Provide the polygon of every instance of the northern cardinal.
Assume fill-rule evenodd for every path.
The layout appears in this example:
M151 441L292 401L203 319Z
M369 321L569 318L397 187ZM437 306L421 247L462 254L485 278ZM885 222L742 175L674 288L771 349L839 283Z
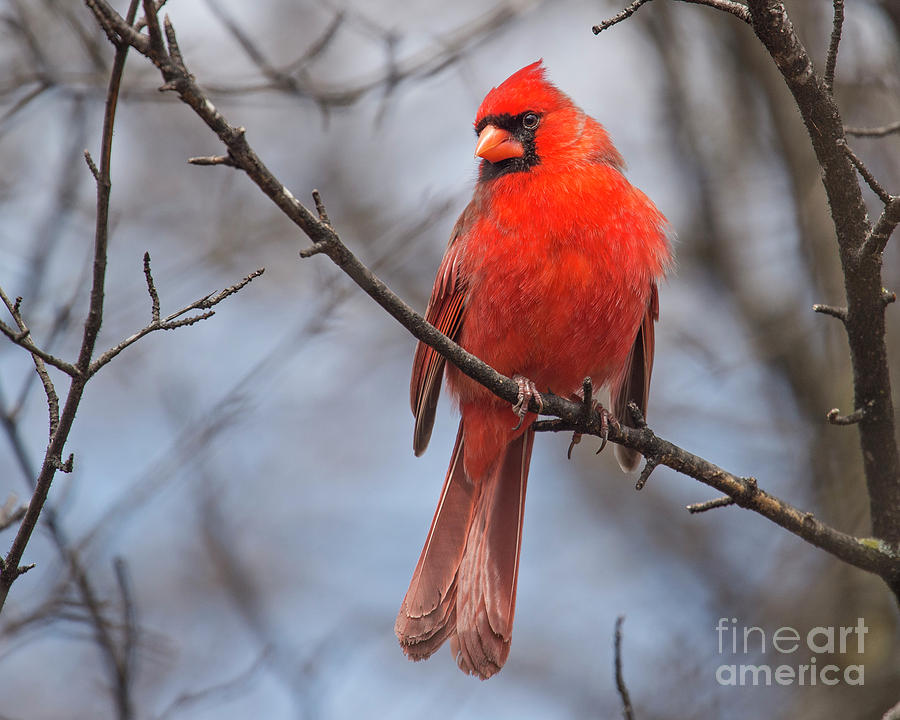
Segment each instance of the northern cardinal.
M665 219L646 196L623 177L623 161L603 128L546 79L541 60L519 70L486 95L476 115L476 156L482 158L473 198L457 221L436 278L425 319L468 350L519 384L519 403L511 407L449 364L446 368L447 383L462 412L458 434L436 512L394 629L409 659L426 659L448 638L460 669L485 679L498 672L508 658L514 614L525 496L536 415L527 411L529 401L547 390L574 398L586 375L610 388L614 416L627 423L626 404L633 400L646 411L654 348L654 323L658 316L657 284L671 260ZM411 406L415 416L414 451L419 456L429 443L445 365L444 358L420 341L416 349L411 380ZM618 461L626 471L636 469L641 456L616 445Z

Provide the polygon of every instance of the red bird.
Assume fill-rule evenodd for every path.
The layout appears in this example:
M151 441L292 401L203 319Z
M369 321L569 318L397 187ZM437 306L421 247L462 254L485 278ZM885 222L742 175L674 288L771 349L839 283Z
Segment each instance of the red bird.
M671 259L665 219L648 198L623 177L623 161L603 128L547 80L540 60L516 72L484 98L476 116L476 156L482 159L473 198L457 221L436 278L425 319L469 351L519 383L518 424L508 405L449 364L446 377L462 415L451 461L431 527L394 627L403 649L410 659L426 659L448 638L460 669L485 679L500 670L508 657L514 614L525 495L536 415L526 411L531 398L548 390L575 398L585 376L610 387L614 414L626 422L625 406L632 400L646 411L654 348L654 323L658 316L657 285ZM443 357L421 342L417 346L411 379L411 405L415 416L414 451L419 456L429 443L445 364ZM635 470L641 457L636 452L615 446L622 469Z

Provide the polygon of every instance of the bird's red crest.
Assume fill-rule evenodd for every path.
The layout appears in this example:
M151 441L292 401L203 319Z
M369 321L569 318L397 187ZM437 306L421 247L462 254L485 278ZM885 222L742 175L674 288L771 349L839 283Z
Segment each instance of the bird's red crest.
M486 116L507 114L516 115L527 110L539 112L549 112L562 106L571 104L571 100L562 92L546 79L541 59L513 73L499 86L493 88L484 99L476 115L476 123Z

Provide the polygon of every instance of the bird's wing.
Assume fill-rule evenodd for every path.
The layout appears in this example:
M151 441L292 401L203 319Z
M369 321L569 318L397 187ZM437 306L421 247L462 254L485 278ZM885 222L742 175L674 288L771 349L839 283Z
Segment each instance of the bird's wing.
M654 356L654 325L659 316L659 306L657 286L652 282L650 297L642 322L627 360L620 375L611 387L611 395L614 416L626 425L634 426L627 408L629 402L634 401L646 417L649 392ZM637 468L641 456L636 451L617 445L615 449L617 459L624 471L631 471Z
M439 268L426 312L425 319L437 329L452 339L456 339L461 328L466 300L466 288L461 276L460 264L462 244L460 240L470 225L471 205L462 213L455 226L447 250ZM410 387L411 408L415 418L413 445L416 456L422 455L427 446L431 436L442 381L445 359L428 345L420 341L417 346L413 363Z

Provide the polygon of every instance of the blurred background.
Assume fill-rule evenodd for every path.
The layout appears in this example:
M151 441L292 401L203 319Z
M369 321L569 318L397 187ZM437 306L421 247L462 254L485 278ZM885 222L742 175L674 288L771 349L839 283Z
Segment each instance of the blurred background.
M187 157L222 153L221 144L174 95L159 93L160 75L143 57L129 56L113 147L111 235L106 311L98 349L113 345L150 321L141 257L149 250L165 315L264 266L267 272L198 326L143 338L90 381L68 444L76 470L55 480L44 522L25 555L38 566L15 584L0 621L0 718L152 718L609 718L622 712L613 677L613 623L624 613L624 675L639 718L874 718L898 702L900 641L896 603L879 579L840 563L755 515L732 507L690 516L683 506L715 496L711 489L658 468L642 493L589 438L565 461L568 436L539 436L532 465L512 653L502 673L484 684L461 674L446 649L424 664L409 663L398 648L392 625L428 528L455 436L456 418L445 397L428 454L413 458L407 387L414 340L324 258L298 259L308 242L249 181L232 169L189 167ZM167 6L190 70L278 177L302 200L317 186L344 241L411 305L423 310L453 222L469 198L476 171L472 122L482 96L516 69L542 56L552 80L606 126L629 165L628 178L656 201L677 234L678 268L662 288L650 421L657 433L735 473L757 477L761 486L849 533L870 532L856 430L826 424L828 409L853 410L848 355L840 323L811 311L812 302L843 304L843 286L818 166L789 93L750 29L731 16L688 4L658 2L596 38L589 28L622 8L611 2L499 0L457 2L172 0ZM70 359L81 341L95 218L94 184L81 152L98 152L112 49L84 5L66 0L0 0L0 286L17 296L38 343ZM719 653L715 628L721 617L764 629L867 625L864 651L817 657L818 664L864 664L864 686L722 687L715 674L721 663L808 664L810 654ZM849 126L878 126L900 119L900 6L893 0L849 2L836 79L836 97ZM26 500L46 445L46 407L26 353L0 341L0 503L12 492ZM795 27L822 70L831 25L831 2L789 1ZM900 134L850 143L889 191L900 189ZM887 316L896 405L900 330L893 306ZM885 255L885 285L900 287L898 242ZM4 554L14 534L0 533Z

